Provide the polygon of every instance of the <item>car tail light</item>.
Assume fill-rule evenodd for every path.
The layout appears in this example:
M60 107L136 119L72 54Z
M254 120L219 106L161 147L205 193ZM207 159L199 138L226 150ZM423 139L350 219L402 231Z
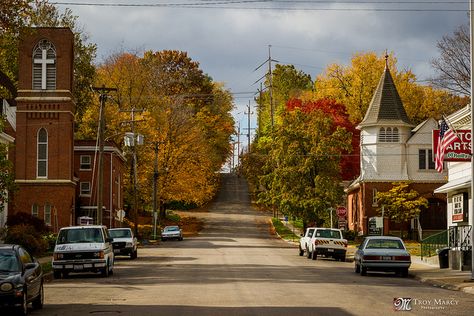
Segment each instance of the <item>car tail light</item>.
M364 255L363 258L363 260L380 260L380 256L366 255Z
M404 261L410 261L410 256L395 256L394 258L395 260Z

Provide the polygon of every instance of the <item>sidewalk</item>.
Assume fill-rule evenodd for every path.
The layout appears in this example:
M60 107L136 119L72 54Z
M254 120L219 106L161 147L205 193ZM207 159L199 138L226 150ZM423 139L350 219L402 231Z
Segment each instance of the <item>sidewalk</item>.
M470 294L474 294L474 281L471 281L471 271L465 271L453 270L448 268L440 269L439 266L429 264L424 262L417 256L412 256L412 264L409 271L409 275L417 280L434 286L452 290L462 291Z

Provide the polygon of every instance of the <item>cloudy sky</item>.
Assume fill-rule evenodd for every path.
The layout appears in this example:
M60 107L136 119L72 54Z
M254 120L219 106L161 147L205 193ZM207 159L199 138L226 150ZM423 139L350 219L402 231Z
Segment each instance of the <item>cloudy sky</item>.
M429 62L439 55L435 44L444 35L451 34L461 23L468 23L467 9L469 1L443 0L323 0L303 1L201 0L71 0L62 2L50 0L62 9L69 7L78 18L91 42L98 44L98 63L112 53L122 49L135 51L173 49L187 51L191 58L200 63L202 70L216 81L223 82L234 93L236 105L234 113L237 122L246 127L245 106L250 101L254 105L253 96L259 86L254 82L264 75L266 68L253 70L268 58L268 48L270 44L272 57L284 64L291 64L314 77L332 62L347 64L354 53L372 51L382 54L387 49L398 58L398 67L411 69L420 80L425 80L434 74Z

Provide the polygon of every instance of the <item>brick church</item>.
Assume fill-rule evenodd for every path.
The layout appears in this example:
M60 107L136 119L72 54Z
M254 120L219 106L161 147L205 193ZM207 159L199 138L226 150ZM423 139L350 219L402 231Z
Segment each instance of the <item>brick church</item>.
M17 97L12 101L3 103L2 111L6 120L4 131L13 143L9 152L9 159L14 162L15 181L18 188L10 195L7 210L0 221L0 225L5 223L6 216L21 212L29 213L42 219L55 231L62 227L77 224L80 217L88 216L97 222L97 164L98 158L96 140L74 140L74 124L75 105L72 92L73 86L74 36L69 28L36 28L23 38L19 47L19 68ZM123 208L123 190L122 185L125 160L120 149L113 143L106 143L104 149L103 225L116 226L115 214Z

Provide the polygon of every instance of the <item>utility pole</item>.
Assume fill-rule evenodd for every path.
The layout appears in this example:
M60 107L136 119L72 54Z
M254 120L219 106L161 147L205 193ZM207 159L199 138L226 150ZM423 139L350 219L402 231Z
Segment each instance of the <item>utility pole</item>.
M158 203L157 192L158 191L157 187L159 175L158 168L158 159L159 145L162 143L157 141L155 143L154 141L155 160L154 164L153 185L153 232L154 240L156 240L157 228L157 218L158 220L157 207Z
M250 99L249 102L247 106L247 112L244 112L244 114L247 114L248 122L248 132L247 136L248 140L248 145L247 152L250 152L251 136L250 118L251 114L253 114L250 109Z
M98 140L99 144L98 167L97 192L97 224L102 225L103 219L103 163L104 141L105 119L105 104L108 97L107 93L113 91L117 91L117 88L107 88L104 86L100 87L93 87L92 89L99 92L100 109L99 112L99 125Z
M121 110L121 112L131 112L131 121L122 122L122 124L131 124L131 134L132 140L130 142L130 146L132 147L131 174L131 178L133 185L133 208L134 226L134 230L136 237L138 234L138 215L137 184L137 160L136 145L143 142L141 138L136 136L135 129L135 123L144 120L135 120L135 112L143 112L143 109L135 109L134 107L130 110Z
M470 103L471 113L471 134L474 130L474 114L473 116L474 101L472 96L474 96L474 56L474 18L473 14L474 6L474 1L470 0L469 6L470 20L470 71L471 75L470 78L470 85L471 99ZM474 141L471 136L471 200L471 206L468 211L469 219L469 223L471 226L471 230L474 225ZM471 232L471 279L470 277L471 282L474 281L474 233Z
M271 64L272 60L271 55L271 45L269 45L268 48L269 55L268 60L269 71L268 69L269 77L269 97L270 101L271 119L271 126L273 132L274 122L274 111L272 87L272 68Z
M240 120L238 124L237 142L237 166L239 165L240 155Z
M253 71L255 71L262 67L264 64L268 62L268 71L264 76L257 80L254 84L258 82L267 76L269 85L267 88L269 89L270 112L271 120L271 127L273 131L274 123L274 111L273 98L273 94L272 73L272 61L277 62L279 62L278 61L271 58L271 45L268 45L268 59L266 60L261 64ZM262 94L261 96L262 89L261 87L260 92L260 100L262 100Z

